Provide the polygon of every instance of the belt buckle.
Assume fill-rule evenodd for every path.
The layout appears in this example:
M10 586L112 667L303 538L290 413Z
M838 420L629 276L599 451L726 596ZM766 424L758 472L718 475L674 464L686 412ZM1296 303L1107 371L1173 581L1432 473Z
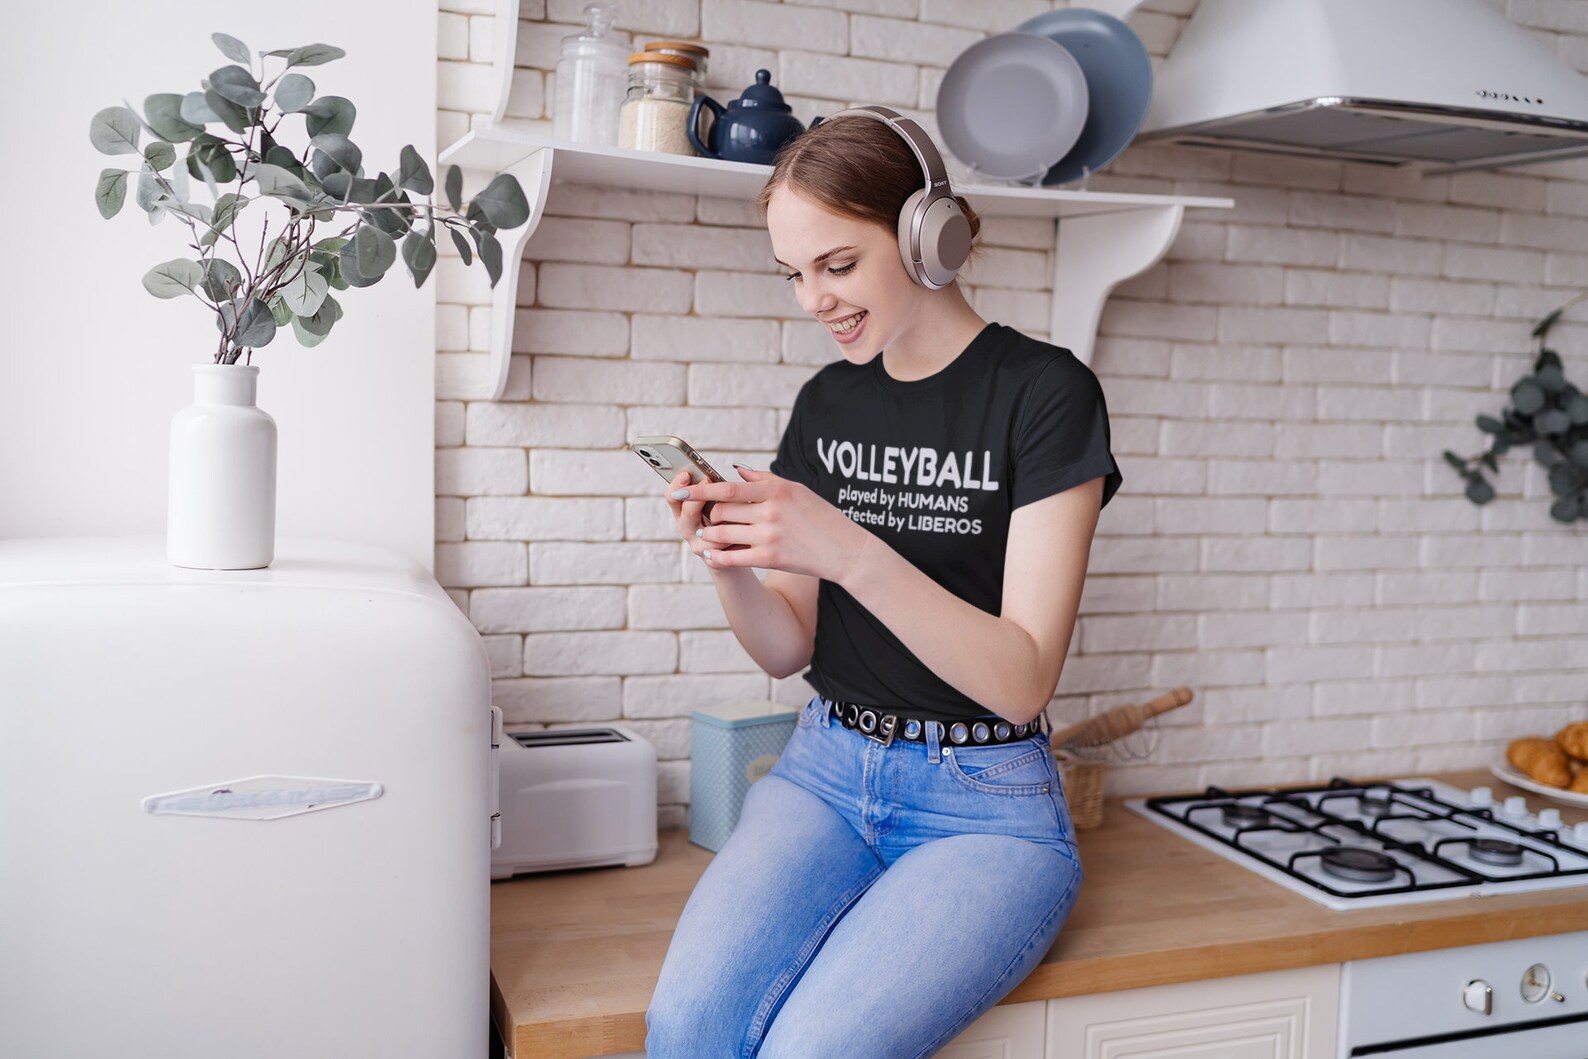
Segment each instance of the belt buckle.
M862 732L865 737L874 741L885 747L890 746L896 733L899 721L895 715L879 714L878 732L874 733Z

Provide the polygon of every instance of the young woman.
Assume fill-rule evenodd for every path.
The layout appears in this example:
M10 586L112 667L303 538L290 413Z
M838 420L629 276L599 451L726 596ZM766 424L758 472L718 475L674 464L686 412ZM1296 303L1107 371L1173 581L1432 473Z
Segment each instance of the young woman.
M911 1059L932 1054L1021 982L1048 951L1075 901L1082 876L1071 824L1040 718L1055 690L1071 637L1098 513L1119 485L1103 397L1094 375L1068 352L979 318L953 280L978 225L967 203L950 195L935 148L917 125L878 107L830 117L784 149L761 196L773 248L801 307L830 329L841 356L803 386L770 471L737 468L743 481L689 487L686 471L666 495L683 537L709 569L736 638L767 673L782 678L804 669L815 691L774 769L748 792L737 827L688 899L647 1014L650 1059Z

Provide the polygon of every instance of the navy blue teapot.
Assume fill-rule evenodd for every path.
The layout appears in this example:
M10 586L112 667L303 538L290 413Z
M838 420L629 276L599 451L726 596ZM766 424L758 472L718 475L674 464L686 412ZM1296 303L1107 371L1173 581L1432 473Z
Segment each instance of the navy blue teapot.
M781 92L770 84L770 72L762 68L756 72L756 82L725 108L709 97L702 95L694 100L688 125L688 138L700 154L709 158L771 165L779 149L804 131L804 126L785 103ZM702 106L710 108L715 117L704 143L696 131Z

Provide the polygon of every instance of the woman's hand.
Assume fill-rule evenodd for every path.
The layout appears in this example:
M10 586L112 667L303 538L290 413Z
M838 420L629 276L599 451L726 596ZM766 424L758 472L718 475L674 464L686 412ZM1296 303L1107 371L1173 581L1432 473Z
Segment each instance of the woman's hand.
M735 465L744 482L705 483L691 487L683 476L671 483L671 489L687 489L688 499L669 501L680 506L680 528L696 534L692 548L714 569L749 567L781 570L842 582L871 534L806 487L770 473ZM712 526L698 526L698 509L704 503L713 503ZM695 507L697 525L686 525L683 512Z

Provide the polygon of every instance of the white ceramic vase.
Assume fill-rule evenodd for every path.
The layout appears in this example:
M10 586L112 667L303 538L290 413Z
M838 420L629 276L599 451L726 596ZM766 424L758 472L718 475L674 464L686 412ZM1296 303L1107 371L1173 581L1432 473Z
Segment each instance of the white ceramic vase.
M201 363L194 366L194 404L178 411L172 420L170 436L167 553L170 563L183 568L226 570L267 568L273 559L274 543L277 432L274 420L255 405L258 367Z

